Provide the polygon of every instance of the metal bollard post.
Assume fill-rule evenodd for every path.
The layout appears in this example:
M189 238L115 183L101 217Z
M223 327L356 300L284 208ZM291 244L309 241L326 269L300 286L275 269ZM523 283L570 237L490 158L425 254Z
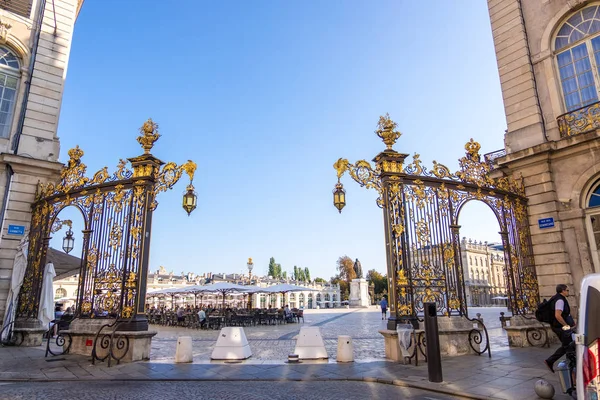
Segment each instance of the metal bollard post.
M430 382L443 382L442 372L438 325L437 320L437 310L436 303L432 302L426 302L424 305L424 318L426 342L427 343L426 350L427 354L428 376Z

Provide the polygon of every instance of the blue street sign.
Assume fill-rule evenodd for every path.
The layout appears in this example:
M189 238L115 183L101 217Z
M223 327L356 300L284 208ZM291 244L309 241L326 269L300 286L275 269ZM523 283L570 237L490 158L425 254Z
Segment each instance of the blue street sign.
M554 220L551 216L550 218L546 218L540 219L538 220L538 224L540 229L549 228L555 227Z
M8 228L8 234L17 235L24 235L25 230L25 226L17 225L9 225Z

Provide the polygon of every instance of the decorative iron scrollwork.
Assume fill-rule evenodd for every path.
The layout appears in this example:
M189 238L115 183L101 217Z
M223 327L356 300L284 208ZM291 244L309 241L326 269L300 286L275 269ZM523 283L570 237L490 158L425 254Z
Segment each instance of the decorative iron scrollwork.
M147 233L150 229L148 217L157 205L157 194L173 187L185 172L189 176L191 185L197 165L191 160L180 166L172 162L164 164L149 152L159 138L158 125L149 118L140 129L138 140L144 150L143 155L129 159L133 170L127 168L128 161L120 159L116 171L111 175L107 167L100 169L90 179L86 175L87 166L83 162L84 151L77 147L69 151L69 160L62 170L58 182L39 183L32 212L28 263L18 304L17 318L37 318L43 273L50 234L71 221L59 221L58 214L67 206L74 206L80 210L84 218L84 236L78 287L77 316L85 318L100 318L111 317L128 318L143 311L144 299L137 299L139 287L144 284L146 277L141 274L143 264L147 263L141 250L149 237Z
M396 124L387 115L380 117L376 133L388 148L375 157L375 167L363 159L353 163L341 157L334 165L339 182L345 171L361 186L376 189L379 194L378 203L384 210L388 263L390 309L395 318L416 317L423 312L423 302L434 301L438 304L438 315L468 315L467 308L458 219L462 207L471 200L481 201L489 205L498 220L500 230L504 232L503 241L505 258L511 262L506 271L510 306L514 314L530 314L538 302L538 288L529 229L524 188L522 177L506 176L490 177L490 164L480 156L481 145L472 139L465 144L465 155L459 159L459 169L454 173L446 166L434 161L432 170L428 170L423 164L418 153L413 155L411 162L404 162L407 155L396 152L392 147L400 135ZM470 336L473 344L485 339L474 332ZM488 350L487 332L483 325Z

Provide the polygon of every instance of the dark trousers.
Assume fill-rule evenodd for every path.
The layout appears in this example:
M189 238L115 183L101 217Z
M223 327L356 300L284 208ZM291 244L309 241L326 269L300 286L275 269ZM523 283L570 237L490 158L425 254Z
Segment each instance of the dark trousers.
M573 341L571 336L572 330L564 331L560 328L551 327L553 331L557 336L561 342L561 346L548 358L546 360L551 366L561 357L566 354L567 349L568 345Z

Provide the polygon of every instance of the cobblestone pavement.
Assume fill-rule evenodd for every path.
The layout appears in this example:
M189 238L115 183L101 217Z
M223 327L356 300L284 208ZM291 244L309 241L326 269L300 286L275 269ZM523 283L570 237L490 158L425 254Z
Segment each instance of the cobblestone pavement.
M381 399L447 400L461 398L442 394L433 393L422 390L370 382L349 382L345 381L327 382L193 382L186 381L176 382L116 382L71 382L67 385L61 382L49 383L19 383L0 386L0 400L53 399L71 400L104 399L147 399L152 398L164 400L197 399L217 399L221 400L236 399L252 400L267 399L326 399L330 400Z
M296 342L295 338L302 326L319 326L330 359L334 361L337 350L337 339L339 335L350 335L353 339L355 360L364 362L385 359L384 339L378 331L386 328L386 321L381 320L381 313L377 307L366 309L339 309L305 310L305 322L276 325L265 325L245 327L244 330L253 353L252 359L258 361L282 361L287 359L287 355L293 353ZM151 329L159 331L152 341L151 359L155 362L173 363L178 336L191 336L193 341L193 349L194 363L208 363L219 333L219 330L202 330L152 325ZM476 313L481 313L487 328L492 346L492 351L499 350L508 346L507 340L499 321L500 311L507 311L504 307L470 308L469 313L474 317Z

